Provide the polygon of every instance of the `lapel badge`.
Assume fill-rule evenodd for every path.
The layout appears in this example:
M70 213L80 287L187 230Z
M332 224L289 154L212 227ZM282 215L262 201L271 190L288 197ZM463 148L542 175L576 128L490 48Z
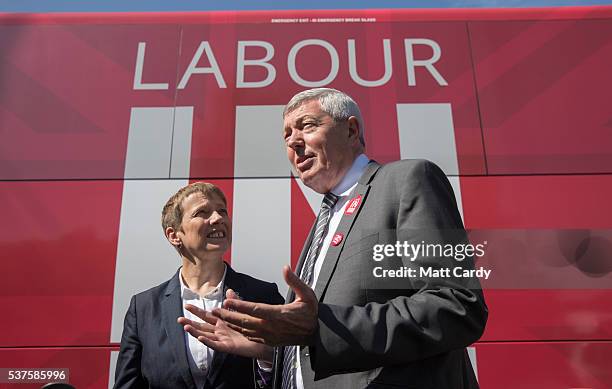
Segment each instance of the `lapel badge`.
M345 211L345 215L352 215L358 208L360 204L362 199L362 195L359 195L353 198L354 199L349 200L348 205Z
M333 247L334 246L338 246L342 241L344 237L343 234L339 233L336 233L332 239L331 243Z

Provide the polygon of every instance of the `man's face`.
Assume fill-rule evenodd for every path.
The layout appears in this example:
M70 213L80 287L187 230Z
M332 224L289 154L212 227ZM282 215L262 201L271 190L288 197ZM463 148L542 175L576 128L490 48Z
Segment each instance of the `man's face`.
M189 253L200 258L211 255L221 257L224 252L228 250L231 244L231 232L232 234L231 222L225 205L222 199L215 195L206 196L202 193L196 192L185 198L182 203L183 215L181 223L181 231L177 231L177 236L180 238L184 248Z
M352 164L355 157L355 142L358 142L359 129L355 127L356 119L352 117L346 121L335 122L333 118L322 110L317 100L310 100L287 114L284 119L284 138L286 143L288 159L304 184L319 193L326 193L336 186Z

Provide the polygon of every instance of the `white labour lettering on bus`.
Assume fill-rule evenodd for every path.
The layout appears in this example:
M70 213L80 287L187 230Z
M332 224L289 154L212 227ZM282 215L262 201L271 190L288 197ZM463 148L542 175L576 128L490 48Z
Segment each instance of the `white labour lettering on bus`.
M338 49L330 42L320 39L308 39L299 41L292 45L287 54L286 69L290 78L297 84L306 87L325 87L334 81L343 67L340 66L341 59ZM237 42L236 59L236 88L260 88L269 86L276 80L277 70L271 62L275 55L275 49L272 43L261 40L241 40ZM435 65L442 58L442 51L440 45L432 39L420 38L406 38L403 43L405 56L408 87L415 87L417 83L417 77L416 68L422 68L436 81L439 86L448 86L447 82ZM201 41L179 81L177 89L185 89L194 75L201 74L214 76L219 88L227 88L227 84L214 53L213 47L209 41ZM355 39L347 39L347 64L350 79L358 85L365 87L378 87L386 84L392 79L393 73L392 61L393 53L390 39L382 39L382 55L384 67L383 75L376 79L366 79L359 75L357 61L357 47ZM297 65L300 53L309 46L317 46L326 51L330 61L330 67L324 77L318 80L306 80L299 74ZM147 42L138 42L133 85L133 90L169 90L169 82L143 82ZM245 70L249 67L259 67L265 70L265 78L258 80L246 80ZM428 58L415 58L415 46L425 46L430 48L433 54ZM264 50L265 54L256 58L247 58L247 47L256 47ZM199 62L207 63L209 66L198 66ZM167 81L175 78L170 76Z

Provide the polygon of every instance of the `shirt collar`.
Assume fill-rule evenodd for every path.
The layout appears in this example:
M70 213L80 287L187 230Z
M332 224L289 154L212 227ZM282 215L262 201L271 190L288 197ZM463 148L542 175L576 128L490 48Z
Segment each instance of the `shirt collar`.
M221 280L217 286L210 292L204 296L201 296L190 289L185 283L183 279L182 272L182 267L179 273L179 279L181 287L181 296L183 300L190 300L204 298L210 300L222 300L223 298L224 281L227 273L227 265L224 264L224 272Z
M364 172L370 160L366 155L362 153L354 160L351 167L342 179L331 191L334 194L338 196L345 196L349 194L348 192L352 190L355 185Z

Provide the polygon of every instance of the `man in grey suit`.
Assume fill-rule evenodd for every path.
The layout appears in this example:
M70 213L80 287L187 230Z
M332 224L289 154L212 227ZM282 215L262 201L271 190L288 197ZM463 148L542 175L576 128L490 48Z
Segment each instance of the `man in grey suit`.
M465 347L478 340L484 330L488 312L477 278L444 274L444 269L470 269L474 266L470 257L460 261L450 257L387 252L388 258L379 262L373 260L373 250L395 244L397 251L404 245L465 243L465 234L452 189L444 173L433 163L422 160L404 160L382 166L365 156L364 126L358 106L348 95L333 89L319 88L302 92L293 97L284 110L284 135L289 161L304 184L325 196L321 210L304 246L295 274L286 266L282 271L291 290L285 304L276 306L237 300L225 300L224 308L213 311L213 315L202 315L205 320L217 324L215 330L203 327L191 330L202 342L216 349L248 355L249 344L263 343L276 348L274 363L275 388L435 388L478 388ZM374 276L382 274L383 270L403 269L406 274L397 278Z

